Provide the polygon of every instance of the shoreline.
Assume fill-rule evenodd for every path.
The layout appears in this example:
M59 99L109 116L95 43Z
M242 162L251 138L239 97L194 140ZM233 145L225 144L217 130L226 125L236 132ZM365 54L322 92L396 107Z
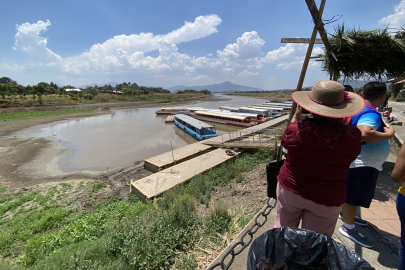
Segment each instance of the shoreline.
M152 102L138 102L104 103L79 105L59 106L52 106L52 109L57 110L70 108L85 109L97 109L99 110L91 113L82 113L47 117L24 120L20 120L0 122L0 143L0 185L6 185L13 188L27 188L45 184L76 180L95 180L103 178L106 175L133 167L134 165L120 167L105 171L81 171L65 173L61 170L58 161L68 150L59 146L58 141L47 138L25 138L11 137L14 132L37 125L41 125L64 120L82 117L87 117L109 113L113 110L143 108L187 105L196 103L200 101L215 101L228 100L230 99L208 97L185 102L174 102L170 103ZM38 110L38 107L26 108L22 107L1 109L0 113L23 111ZM145 169L137 167L134 172L135 174L144 175L149 173ZM41 111L50 107L40 107ZM134 164L140 162L134 160Z
M107 103L87 104L69 105L34 107L22 107L0 108L0 114L7 113L23 112L43 110L81 109L93 109L98 111L87 113L82 113L47 117L24 120L20 120L0 122L0 136L7 136L19 130L33 126L74 118L85 117L110 113L111 110L131 109L175 106L195 104L200 101L219 101L228 100L231 98L221 98L205 97L190 101L165 103L153 101L151 102L125 102Z

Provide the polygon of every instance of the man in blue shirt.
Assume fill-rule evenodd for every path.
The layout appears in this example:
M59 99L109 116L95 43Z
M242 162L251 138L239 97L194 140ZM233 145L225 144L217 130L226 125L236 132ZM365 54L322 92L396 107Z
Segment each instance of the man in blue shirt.
M368 222L357 217L356 218L357 206L369 208L374 195L378 176L383 164L390 153L390 149L389 140L394 136L395 130L391 127L385 126L380 113L375 109L383 104L386 99L386 84L379 82L370 82L364 85L362 95L366 102L366 106L364 110L351 118L351 125L358 127L362 134L362 145L361 152L351 165L349 170L347 182L347 192L345 202L342 206L342 212L340 217L345 221L339 231L343 236L347 237L358 244L368 248L373 247L373 243L363 235L356 230L355 224L362 226L367 226Z

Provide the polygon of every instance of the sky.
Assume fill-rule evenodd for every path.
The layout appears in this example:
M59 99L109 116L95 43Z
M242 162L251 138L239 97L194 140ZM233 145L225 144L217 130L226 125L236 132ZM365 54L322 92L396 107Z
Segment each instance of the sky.
M221 83L225 81L266 90L287 89L296 88L308 44L281 43L281 37L293 37L310 38L314 25L305 0L253 0L249 1L233 0L125 0L74 0L66 1L44 0L14 0L3 1L0 19L0 77L8 77L23 85L34 85L40 82L53 82L59 85L72 85L76 87L94 83L101 85L111 82L129 82L141 85L167 88L179 85L195 86ZM405 0L327 0L323 16L328 34L333 34L336 27L343 24L349 28L368 30L388 27L393 32L405 26ZM311 60L305 78L304 87L330 77L321 70L321 62ZM321 53L324 46L318 45L313 48L312 56ZM314 0L318 7L321 1Z

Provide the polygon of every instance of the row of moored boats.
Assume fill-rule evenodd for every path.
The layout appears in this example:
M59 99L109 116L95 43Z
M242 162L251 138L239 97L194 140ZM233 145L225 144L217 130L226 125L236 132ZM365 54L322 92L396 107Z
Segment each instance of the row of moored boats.
M236 107L220 106L219 109L207 109L200 107L166 107L156 111L156 114L161 115L175 115L174 120L176 126L183 130L188 134L198 140L202 140L210 137L217 136L215 126L200 121L217 123L242 127L250 127L262 123L290 112L292 106L292 102L285 102L275 103L269 102L261 104L256 104L244 107Z

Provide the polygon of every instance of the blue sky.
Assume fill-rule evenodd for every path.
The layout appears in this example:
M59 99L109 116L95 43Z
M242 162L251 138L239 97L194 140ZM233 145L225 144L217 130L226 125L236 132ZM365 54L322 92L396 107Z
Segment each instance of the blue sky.
M109 82L134 82L139 85L169 87L177 85L208 85L226 81L267 90L290 88L296 88L307 45L279 43L282 37L310 37L313 27L312 20L304 0L267 1L261 0L243 1L213 0L139 0L135 1L77 0L64 1L46 0L14 0L2 2L2 14L0 18L0 77L8 77L24 85L53 81L57 84L79 86L92 83L102 84ZM326 25L327 33L333 33L336 26L343 23L348 27L367 30L388 27L397 29L405 25L405 0L327 0L323 19L341 18L337 21ZM304 85L313 85L316 81L329 78L321 71L320 62L310 61ZM322 46L315 46L313 55L323 51Z

